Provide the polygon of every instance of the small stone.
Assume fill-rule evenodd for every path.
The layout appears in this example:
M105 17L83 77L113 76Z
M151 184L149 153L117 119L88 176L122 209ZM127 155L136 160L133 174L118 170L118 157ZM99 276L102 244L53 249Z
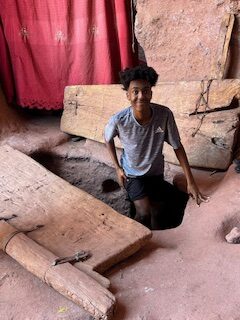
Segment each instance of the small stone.
M146 293L151 292L155 291L154 290L153 288L149 287L145 287L144 290Z
M226 241L229 243L235 244L239 244L240 242L240 229L238 227L234 227L225 237Z

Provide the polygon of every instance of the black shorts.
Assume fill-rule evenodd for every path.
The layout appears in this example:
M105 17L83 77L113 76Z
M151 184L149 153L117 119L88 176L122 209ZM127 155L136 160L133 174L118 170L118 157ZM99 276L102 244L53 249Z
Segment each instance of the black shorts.
M177 187L171 184L164 180L163 176L150 176L152 177L147 177L127 178L125 185L125 187L128 193L129 200L133 202L137 200L141 199L147 196L152 201L161 204L161 211L159 214L159 223L160 229L165 229L172 228L176 227L180 225L183 219L184 213L185 208L189 198L188 194L179 190ZM131 208L131 217L134 218L135 212L135 208Z
M164 180L163 175L159 175L161 176L145 176L130 178L129 176L125 184L125 188L128 194L130 200L133 201L141 199L147 196L150 200L155 201L160 201L165 200L172 197L170 196L176 192L176 187L175 187L166 181Z

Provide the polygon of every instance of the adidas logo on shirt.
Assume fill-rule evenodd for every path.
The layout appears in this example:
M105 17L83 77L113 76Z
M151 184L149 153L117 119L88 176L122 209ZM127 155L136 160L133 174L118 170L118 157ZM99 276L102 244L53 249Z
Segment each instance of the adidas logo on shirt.
M156 129L155 133L160 133L164 132L162 128L160 126Z

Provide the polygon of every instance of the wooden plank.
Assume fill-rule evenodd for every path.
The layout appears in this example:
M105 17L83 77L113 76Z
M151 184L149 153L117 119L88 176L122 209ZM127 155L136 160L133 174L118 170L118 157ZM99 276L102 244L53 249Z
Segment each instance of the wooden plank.
M83 136L93 140L103 142L103 132L102 130L104 125L113 113L121 110L124 106L128 106L128 100L126 99L126 95L123 91L120 85L93 85L89 86L85 85L86 86L69 86L65 88L64 97L64 113L61 119L61 130L69 133Z
M0 244L6 243L0 247L4 251L13 258L25 268L51 287L75 303L82 307L97 319L112 319L116 300L112 293L102 286L95 280L84 272L80 271L69 263L66 263L54 266L53 263L58 257L32 240L22 233L16 233L17 230L4 221L0 221Z
M208 81L200 81L169 83L160 82L157 86L153 88L153 102L168 106L174 113L179 129L183 144L186 149L191 166L218 169L226 169L231 161L233 139L236 125L238 118L239 109L234 107L226 110L231 104L234 97L239 98L240 88L240 80L236 79L220 81L214 80L210 86L208 98L208 106L211 112L206 114L200 128L193 138L192 135L198 127L201 118L207 106L201 103L198 108L198 114L195 114L196 104L199 97L207 88ZM123 90L120 85L96 85L74 86L66 87L64 99L64 110L61 122L61 129L65 132L85 137L100 142L104 142L103 135L104 127L111 115L130 105ZM177 164L178 162L171 148L167 146L164 148L165 160ZM118 140L115 144L120 148L121 146ZM207 93L202 95L207 99Z
M37 231L28 233L28 236L57 256L70 256L80 250L91 251L92 257L84 262L89 268L98 272L103 272L113 265L131 255L141 248L151 236L151 231L128 217L121 215L105 204L53 174L29 157L7 146L0 147L0 216L6 216L12 213L17 214L18 218L12 219L11 224L19 230L28 230L33 228L37 225L45 225ZM81 263L75 263L76 268Z
M181 82L176 85L172 84L161 86L160 90L154 91L154 98L164 105L168 105L173 112L179 129L182 142L184 146L191 166L224 170L227 169L232 159L232 151L235 129L237 125L239 109L234 104L233 109L225 110L230 105L234 97L238 96L240 89L240 80L234 80L212 81L209 92L208 103L209 109L205 111L206 105L203 103L199 106L197 115L195 114L196 102L201 92L207 88L208 81L200 82ZM165 159L170 162L177 164L178 162L172 149L169 145L165 144L164 149ZM201 118L204 116L203 120L201 125ZM208 113L203 113L206 111L211 111ZM214 109L219 111L212 112ZM207 99L206 93L204 98ZM200 125L200 129L196 132Z
M219 114L209 114L204 119L200 128L195 137L193 135L200 124L201 120L194 116L194 118L190 118L187 120L180 117L178 119L179 128L185 128L185 130L181 130L181 136L189 161L192 166L219 169L226 169L231 161L232 150L231 146L233 142L233 132L232 125L237 122L237 118L235 110L230 110L226 111L223 111ZM165 144L164 148L164 152L167 156L168 162L176 163L176 159L175 154L169 145Z
M220 28L218 39L218 48L216 54L216 60L214 61L212 74L211 78L220 80L224 79L226 71L226 67L229 49L229 45L232 33L235 18L234 14L226 13L223 18Z

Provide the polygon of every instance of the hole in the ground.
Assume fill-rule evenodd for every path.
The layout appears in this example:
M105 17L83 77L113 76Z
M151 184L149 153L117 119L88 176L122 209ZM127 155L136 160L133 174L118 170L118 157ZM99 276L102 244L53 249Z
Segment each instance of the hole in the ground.
M115 181L111 179L107 179L102 182L102 191L105 193L113 192L120 189L120 188L119 184Z
M116 173L114 168L110 167L103 163L88 157L76 158L67 158L59 157L49 152L47 153L37 153L32 155L32 158L44 166L50 171L57 175L71 184L88 193L107 204L108 205L118 212L129 217L134 218L136 213L134 205L128 200L127 192L122 187L121 189L116 181ZM189 196L183 194L176 199L177 203L173 200L174 205L169 203L166 210L159 216L159 225L158 229L165 229L174 228L180 225L182 221L186 204Z
M45 153L42 152L33 154L32 158L41 164L49 170L71 184L85 191L110 206L115 210L124 215L130 216L130 202L126 200L127 196L126 191L120 187L118 183L114 180L116 179L115 169L108 166L102 163L89 158L62 158L50 153L51 152Z

